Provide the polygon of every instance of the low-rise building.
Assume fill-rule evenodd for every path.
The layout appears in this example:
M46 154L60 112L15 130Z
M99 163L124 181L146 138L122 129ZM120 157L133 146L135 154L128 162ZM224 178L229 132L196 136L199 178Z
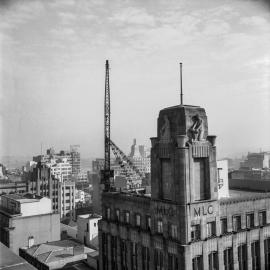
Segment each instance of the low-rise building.
M32 194L26 194L22 195L18 194L1 195L0 216L0 241L18 255L19 248L25 246L30 246L34 244L39 244L48 241L60 240L60 218L58 214L52 212L51 199Z
M78 216L77 220L78 230L77 237L78 241L79 241L85 245L91 247L98 248L98 222L101 218L102 217L96 214L85 214L87 215L82 215Z
M95 251L79 243L74 240L62 240L58 241L44 243L39 245L35 245L31 247L24 247L20 248L19 255L23 258L38 269L40 270L44 270L61 269L66 267L71 270L72 264L77 263L87 263L87 254ZM73 269L82 269L84 268L76 268Z
M3 195L7 194L18 193L23 194L21 193L26 193L27 189L27 183L23 182L13 182L6 180L0 182L0 196Z

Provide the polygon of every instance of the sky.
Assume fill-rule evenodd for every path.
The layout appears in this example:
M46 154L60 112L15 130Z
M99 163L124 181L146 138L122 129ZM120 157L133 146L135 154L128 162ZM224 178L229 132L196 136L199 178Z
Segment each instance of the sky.
M38 154L44 149L54 146L56 150L68 149L70 145L79 144L82 157L102 157L104 149L103 142L103 114L105 71L105 59L110 61L111 109L111 139L128 154L134 137L138 143L150 146L150 137L155 137L158 113L163 108L179 104L179 62L183 62L183 80L184 104L198 105L205 108L208 116L209 133L217 136L217 152L219 157L235 156L250 151L270 150L270 5L261 0L137 0L16 0L0 0L0 155L11 155L30 156Z

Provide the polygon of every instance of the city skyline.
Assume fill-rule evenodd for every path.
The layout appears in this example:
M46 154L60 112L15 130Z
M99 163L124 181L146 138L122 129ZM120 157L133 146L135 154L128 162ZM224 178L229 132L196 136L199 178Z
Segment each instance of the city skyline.
M103 109L105 66L105 60L109 59L111 68L112 140L127 153L134 137L139 144L151 145L149 138L156 134L156 115L161 108L179 104L179 62L183 62L183 76L184 104L200 105L207 109L208 120L211 127L209 133L217 136L218 156L222 157L250 151L270 150L269 136L270 132L269 118L270 112L270 53L270 25L269 6L264 1L218 1L208 0L203 4L196 1L176 1L169 4L165 1L116 1L112 3L105 1L66 0L62 1L1 1L0 8L1 23L0 30L1 63L0 68L0 96L1 104L0 131L1 155L32 155L40 153L40 145L43 144L45 149L53 146L57 149L65 149L72 144L80 144L82 157L103 157Z

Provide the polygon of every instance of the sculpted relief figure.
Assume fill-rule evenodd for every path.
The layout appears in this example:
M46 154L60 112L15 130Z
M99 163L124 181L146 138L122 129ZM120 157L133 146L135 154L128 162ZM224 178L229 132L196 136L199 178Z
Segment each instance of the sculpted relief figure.
M164 119L164 123L160 130L160 136L161 140L165 141L169 141L171 137L170 130L170 123L168 118L165 114Z
M203 122L201 118L200 118L198 114L197 114L192 117L192 119L193 123L189 130L189 137L191 141L200 141L202 139L203 133Z

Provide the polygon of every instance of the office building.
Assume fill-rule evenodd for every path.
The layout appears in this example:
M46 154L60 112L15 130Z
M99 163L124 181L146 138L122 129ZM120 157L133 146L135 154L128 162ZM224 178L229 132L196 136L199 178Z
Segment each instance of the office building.
M59 211L61 218L69 217L73 219L75 218L75 182L70 181L66 181L64 182L60 182L59 185Z
M52 212L51 199L32 194L27 194L21 195L17 194L1 195L0 216L0 241L8 247L14 252L18 254L20 247L43 243L47 241L54 241L60 239L60 219L58 214Z
M7 194L18 193L23 194L21 193L26 193L27 189L27 183L25 182L14 182L7 180L5 180L0 182L0 196L3 195Z
M270 167L270 152L261 152L259 153L248 153L246 160L240 164L241 168L254 169L269 169Z
M230 197L218 199L218 169L216 159L215 137L208 134L207 116L203 108L195 106L180 105L161 110L158 119L157 137L151 138L151 194L140 195L136 194L110 191L102 193L102 218L99 222L99 240L100 270L123 269L140 269L192 270L236 269L243 270L250 269L270 269L270 211L268 206L270 202L270 193L237 191L230 191Z

